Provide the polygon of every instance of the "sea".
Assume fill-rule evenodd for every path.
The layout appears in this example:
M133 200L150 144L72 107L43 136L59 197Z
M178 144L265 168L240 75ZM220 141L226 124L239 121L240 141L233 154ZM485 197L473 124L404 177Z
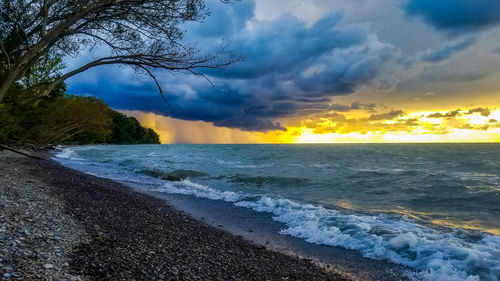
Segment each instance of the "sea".
M369 259L387 261L411 269L410 280L500 280L500 144L320 144L308 145L298 144L284 145L238 144L224 145L170 144L166 145L95 145L66 147L54 154L54 159L66 166L97 176L111 179L134 186L153 194L176 194L227 204L257 213L266 213L282 227L276 230L278 235L291 236L309 243L352 250Z

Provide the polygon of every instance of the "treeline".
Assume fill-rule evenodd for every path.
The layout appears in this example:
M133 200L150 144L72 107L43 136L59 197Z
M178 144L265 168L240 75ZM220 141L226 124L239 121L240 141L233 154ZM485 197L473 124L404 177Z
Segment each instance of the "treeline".
M65 85L61 84L58 88L54 90L47 96L35 99L25 96L25 91L21 85L16 85L10 89L0 106L0 144L5 144L17 147L22 147L32 150L38 150L47 149L59 144L94 144L99 143L122 144L156 144L160 143L158 134L154 130L145 128L133 117L129 117L119 112L110 109L108 105L101 100L94 97L84 97L65 94Z

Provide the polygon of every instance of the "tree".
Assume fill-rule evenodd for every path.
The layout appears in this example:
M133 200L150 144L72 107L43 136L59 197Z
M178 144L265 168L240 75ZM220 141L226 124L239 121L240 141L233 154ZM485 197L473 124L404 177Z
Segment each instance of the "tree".
M202 0L1 0L0 10L0 104L8 91L19 80L40 68L46 58L60 57L64 55L76 56L84 47L106 46L110 51L110 55L101 57L68 72L34 83L23 84L26 91L33 95L46 95L68 78L98 65L121 64L131 66L137 71L150 76L155 82L163 97L163 92L152 71L156 69L164 69L170 71L185 71L201 75L199 68L221 68L240 59L224 52L223 47L213 53L201 54L196 48L184 45L181 25L186 21L200 21L209 13Z
M103 101L94 97L84 97L65 94L64 83L48 95L27 103L22 91L22 86L16 83L9 91L4 103L0 104L0 151L3 144L15 147L20 147L34 151L49 148L59 144L87 144L104 143L127 144L160 144L159 136L154 130L143 127L136 119L110 109Z
M92 97L71 96L67 95L57 99L46 107L41 117L33 127L29 131L27 135L22 141L23 145L33 150L38 150L45 149L64 142L74 137L84 133L93 135L99 142L105 142L111 132L112 122L108 106L102 100Z
M159 144L160 140L158 135L153 129L147 128L142 127L136 118L127 116L125 114L112 110L111 114L113 121L113 131L109 139L109 143L120 144Z
M48 108L55 102L65 97L65 85L64 83L60 85L47 96L34 100L25 92L20 84L16 83L12 86L1 105L0 103L0 143L7 144L7 143L16 146L20 146L33 127L40 123L42 116L49 112Z

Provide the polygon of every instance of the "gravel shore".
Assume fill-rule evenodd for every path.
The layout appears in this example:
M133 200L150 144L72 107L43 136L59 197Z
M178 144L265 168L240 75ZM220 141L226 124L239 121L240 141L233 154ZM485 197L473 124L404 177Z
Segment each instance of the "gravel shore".
M28 160L24 157L5 152L0 152L0 168L1 172L0 185L0 279L5 280L84 280L76 271L71 270L70 266L72 253L80 244L91 243L82 224L65 211L65 203L50 193L46 183L36 175L35 167L28 164L36 160Z
M0 260L1 278L7 280L229 280L348 280L331 270L326 270L306 260L271 251L208 225L174 209L158 199L134 192L129 188L113 181L91 176L62 166L52 161L35 160L5 152L0 152L0 164L2 175L0 182Z

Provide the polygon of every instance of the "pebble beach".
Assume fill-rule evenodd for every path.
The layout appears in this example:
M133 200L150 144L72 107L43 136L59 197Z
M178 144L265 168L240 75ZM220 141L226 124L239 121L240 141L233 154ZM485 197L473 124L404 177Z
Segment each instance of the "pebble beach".
M36 160L4 151L0 153L0 163L2 174L0 178L0 267L2 280L348 280L331 268L320 267L309 260L272 251L211 226L169 206L164 201L136 192L116 182L88 175L62 166L51 160Z

